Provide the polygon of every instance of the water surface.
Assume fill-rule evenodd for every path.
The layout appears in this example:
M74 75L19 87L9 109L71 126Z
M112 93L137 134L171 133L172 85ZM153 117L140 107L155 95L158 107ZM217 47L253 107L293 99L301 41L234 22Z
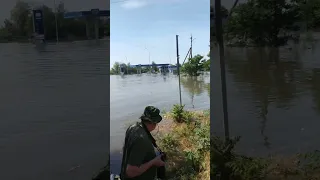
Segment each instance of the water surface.
M111 135L111 169L113 173L119 173L119 169L121 164L121 160L122 156L121 151L123 144L126 128L131 124L139 120L139 118L142 114L145 106L152 105L157 107L162 111L170 111L174 104L179 104L180 99L179 96L179 85L178 76L171 74L167 75L155 74L143 74L141 75L113 76L110 77L111 99L110 103L111 107L111 119L110 123L111 127L110 131ZM181 80L182 103L185 104L185 108L192 110L209 109L209 86L210 78L208 74L196 78L186 77L182 77Z
M0 44L0 82L1 86L0 97L0 165L1 169L0 179L29 180L39 179L54 180L68 180L72 179L83 180L91 179L96 172L107 163L109 144L108 120L109 114L109 74L107 76L109 51L109 41L92 42L88 41L81 42L50 44L40 48L29 44Z
M312 151L320 148L319 138L320 114L320 44L316 42L312 43L302 43L299 45L292 44L286 47L276 48L226 48L226 61L229 114L230 133L234 136L242 136L242 139L238 146L238 150L246 154L264 155L277 153L278 154L287 154L301 152ZM218 48L213 48L213 68L214 78L211 82L218 88L212 89L212 94L213 122L212 131L219 135L223 134L221 91L220 78L220 68L218 52Z

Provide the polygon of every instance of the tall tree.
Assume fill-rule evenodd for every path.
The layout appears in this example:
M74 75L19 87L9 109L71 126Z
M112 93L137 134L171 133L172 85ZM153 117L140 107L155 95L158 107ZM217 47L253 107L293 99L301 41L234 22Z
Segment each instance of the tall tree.
M31 14L30 12L30 8L29 4L23 1L17 1L17 2L14 7L11 11L11 19L16 28L18 37L19 36L27 36L28 28L28 22L30 18Z
M199 72L204 70L204 64L205 60L202 55L197 55L192 58L189 58L187 62L182 65L181 71L185 73L190 76L199 76Z
M119 69L120 71L120 63L119 62L115 62L113 65L113 66L110 71L110 74L119 74L120 73Z

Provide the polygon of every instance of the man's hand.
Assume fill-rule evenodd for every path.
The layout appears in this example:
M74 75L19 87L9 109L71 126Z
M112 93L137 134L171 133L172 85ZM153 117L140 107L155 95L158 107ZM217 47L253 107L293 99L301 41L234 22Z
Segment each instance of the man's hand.
M159 155L153 159L152 162L153 165L158 167L166 165L165 164L165 162L161 160L162 155Z
M142 166L133 166L129 164L127 166L126 171L126 175L130 178L132 178L140 175L146 171L153 166L160 167L165 165L165 162L161 160L161 156L163 155L160 155L158 156L146 163L141 165Z

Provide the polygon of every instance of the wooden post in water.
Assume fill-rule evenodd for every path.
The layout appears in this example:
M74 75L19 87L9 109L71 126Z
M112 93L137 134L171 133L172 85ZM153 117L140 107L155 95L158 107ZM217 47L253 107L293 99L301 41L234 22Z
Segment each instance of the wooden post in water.
M57 12L58 14L56 4L56 0L54 0L54 7L55 19L55 23L56 37L56 43L60 42L59 41L59 36L58 31L59 33L58 22Z
M215 0L215 17L216 31L216 35L219 46L220 62L221 73L222 93L223 106L224 120L224 129L225 139L226 141L229 140L229 130L228 113L227 96L226 77L225 67L224 50L223 34L222 23L221 4L221 0Z
M177 70L179 81L179 90L180 102L180 106L182 106L181 90L180 73L180 69L179 56L179 46L178 39L178 35L176 35L176 43L177 57Z

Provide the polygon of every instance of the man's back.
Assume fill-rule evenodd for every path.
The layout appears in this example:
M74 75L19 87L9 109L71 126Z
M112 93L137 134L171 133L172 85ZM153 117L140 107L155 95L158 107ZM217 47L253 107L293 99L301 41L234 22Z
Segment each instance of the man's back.
M155 150L152 143L145 130L140 122L138 122L128 128L126 133L125 144L123 150L123 160L121 169L122 179L123 180L151 180L155 179L157 170L156 167L152 167L145 172L139 176L132 178L127 178L125 175L126 168L127 164L129 164L133 166L138 166L138 167L147 162L148 162L156 157Z

